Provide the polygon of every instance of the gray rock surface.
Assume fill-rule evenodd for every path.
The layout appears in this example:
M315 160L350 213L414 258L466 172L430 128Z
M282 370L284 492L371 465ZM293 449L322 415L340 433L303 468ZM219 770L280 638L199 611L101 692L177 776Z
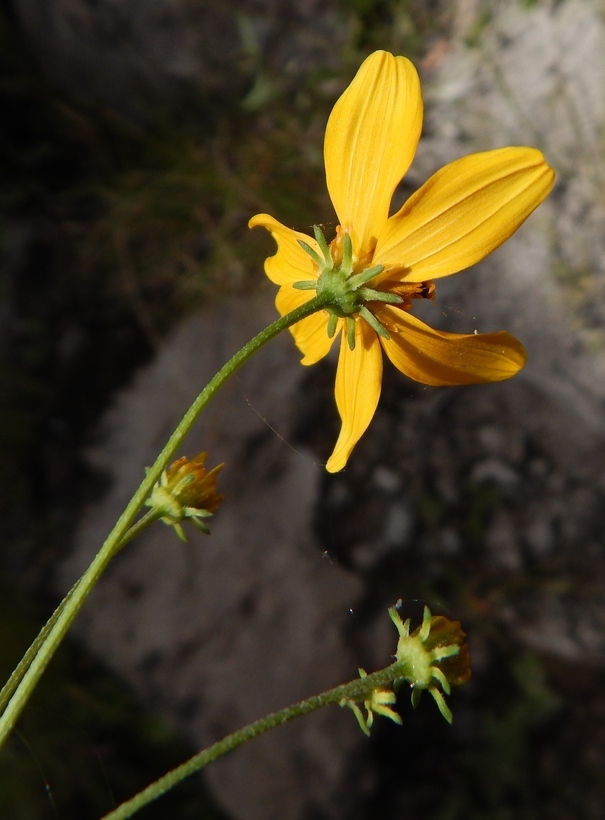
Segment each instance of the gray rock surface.
M461 146L485 149L508 144L530 144L541 148L557 172L557 183L550 199L510 241L480 265L477 275L452 278L451 304L467 315L472 310L481 330L501 326L517 334L528 348L529 362L521 375L506 390L506 407L493 413L510 430L500 443L483 440L492 457L474 467L470 478L490 481L521 502L514 527L503 512L493 520L488 538L506 565L519 563L519 550L526 551L524 564L557 560L562 571L585 552L584 572L593 559L600 572L605 568L601 538L604 483L605 427L604 283L605 263L605 161L602 138L605 121L605 29L602 3L568 0L562 3L543 3L527 8L518 3L491 4L492 17L475 39L456 42L430 79L428 137L423 144L419 166L423 174L427 161L459 154ZM605 664L605 633L599 628L603 617L603 588L595 589L584 607L583 591L561 597L557 592L544 590L527 601L516 627L523 641L564 653L565 635L573 634L574 656L588 663ZM577 609L592 627L579 628ZM566 629L561 626L561 613L569 606ZM543 456L527 460L529 451ZM555 631L561 636L559 644L551 637Z

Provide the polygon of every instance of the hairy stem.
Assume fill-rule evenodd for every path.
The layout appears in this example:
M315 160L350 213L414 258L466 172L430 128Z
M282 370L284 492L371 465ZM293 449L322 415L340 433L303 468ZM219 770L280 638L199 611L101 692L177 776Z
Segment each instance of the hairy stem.
M4 743L43 673L83 604L111 560L131 536L127 537L133 521L163 471L206 406L224 384L248 358L283 330L324 307L326 300L321 297L314 297L303 305L269 325L239 350L217 373L194 401L143 480L101 548L82 577L72 588L26 653L24 657L0 694L0 703L6 704L0 720L0 747ZM147 515L134 529L146 520Z
M344 701L363 701L375 688L387 685L407 675L408 661L404 660L395 663L379 671L336 687L323 693L304 700L262 718L232 733L194 756L150 785L133 797L102 818L102 820L125 820L168 791L189 776L197 772L210 763L248 741L282 724L331 704L340 704Z

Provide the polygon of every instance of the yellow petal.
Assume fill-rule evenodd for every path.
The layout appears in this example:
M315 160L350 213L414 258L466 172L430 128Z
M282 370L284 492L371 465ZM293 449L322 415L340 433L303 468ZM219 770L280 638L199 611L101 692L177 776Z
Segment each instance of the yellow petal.
M321 255L315 239L303 233L291 229L283 225L267 214L260 214L251 218L248 224L250 228L263 227L270 231L278 246L277 254L265 260L265 271L269 279L279 285L286 285L298 281L316 279L318 275L317 269L311 258L299 244L299 240L303 241Z
M346 327L343 322L340 352L336 375L335 392L336 401L342 422L341 430L333 452L326 465L328 472L335 472L344 468L352 450L369 425L377 406L381 390L382 372L382 354L376 333L363 320L357 319L355 327L355 347L352 352L347 343Z
M506 240L544 199L554 184L554 172L546 163L540 151L531 148L511 147L471 155L450 163L435 174L388 221L379 237L374 258L375 263L406 268L403 277L406 281L419 282L452 274L478 262Z
M483 334L456 334L439 331L431 328L412 315L391 306L380 306L374 312L379 321L386 327L390 335L390 340L380 339L387 355L396 368L412 379L425 384L438 386L487 383L508 379L517 373L526 363L526 352L520 342L506 332Z
M308 316L289 328L297 346L304 356L300 363L304 365L313 365L328 353L333 343L335 337L329 339L327 332L328 314L323 310ZM315 291L303 291L295 289L290 286L284 286L279 289L275 301L277 309L282 316L303 304L316 295Z
M334 106L326 128L324 152L328 189L341 225L352 235L354 250L358 255L373 250L376 238L387 219L393 192L410 165L415 153L422 126L422 100L419 79L415 68L406 58L394 56L383 51L376 51L364 61L352 82Z

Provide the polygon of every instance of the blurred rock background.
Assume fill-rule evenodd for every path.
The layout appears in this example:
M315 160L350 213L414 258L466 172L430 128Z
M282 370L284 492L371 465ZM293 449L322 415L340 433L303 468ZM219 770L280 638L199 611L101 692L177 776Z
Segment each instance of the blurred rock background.
M382 47L412 57L421 70L427 110L420 150L399 194L402 199L447 161L473 151L509 144L531 144L543 149L558 175L554 193L513 238L474 270L440 283L426 320L449 330L510 330L528 346L529 365L512 383L450 390L419 387L387 367L383 395L375 420L342 474L328 476L322 466L336 434L332 361L304 370L289 338L275 340L231 382L190 438L190 455L207 448L210 463L227 462L220 484L227 497L208 538L192 536L185 546L159 525L117 559L80 617L75 634L4 756L4 816L94 819L186 755L259 715L387 662L395 644L385 609L401 597L405 613L418 618L423 605L460 619L469 635L474 678L451 698L455 725L448 727L428 700L414 713L401 693L402 728L379 721L369 742L349 715L336 709L304 719L242 749L154 806L146 816L262 818L600 818L605 800L605 701L598 683L605 662L604 421L603 335L605 7L600 0L408 2L397 0L301 3L176 1L149 3L13 0L3 5L1 35L3 288L0 338L4 387L0 407L3 477L3 629L6 670L89 559L194 394L233 351L273 317L272 290L260 272L272 242L245 227L250 214L265 210L300 228L334 219L324 188L321 148L329 107L369 51Z

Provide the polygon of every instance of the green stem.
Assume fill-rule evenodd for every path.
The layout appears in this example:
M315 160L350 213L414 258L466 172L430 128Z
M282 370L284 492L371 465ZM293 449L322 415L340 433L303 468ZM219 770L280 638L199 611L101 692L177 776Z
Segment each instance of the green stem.
M48 664L87 597L110 561L123 545L123 541L135 516L144 503L157 480L203 410L221 387L251 355L283 330L324 307L329 298L316 296L298 308L269 325L238 351L218 372L193 402L130 501L103 545L82 577L71 590L43 630L44 634L36 639L17 668L26 669L15 687L11 684L14 691L0 719L0 748L5 741Z
M53 628L68 602L72 597L79 586L85 580L83 575L69 591L57 607L21 660L0 692L0 713L5 708L29 668L32 664L41 647ZM116 553L151 523L159 517L158 513L152 510L128 530L117 546Z
M282 724L331 704L339 704L345 700L361 702L367 697L373 689L389 684L404 677L408 671L408 661L404 660L395 663L379 671L336 687L323 693L299 702L262 718L236 731L197 754L147 787L136 795L102 818L102 820L125 820L175 786L189 776L197 772L210 763L248 741Z

